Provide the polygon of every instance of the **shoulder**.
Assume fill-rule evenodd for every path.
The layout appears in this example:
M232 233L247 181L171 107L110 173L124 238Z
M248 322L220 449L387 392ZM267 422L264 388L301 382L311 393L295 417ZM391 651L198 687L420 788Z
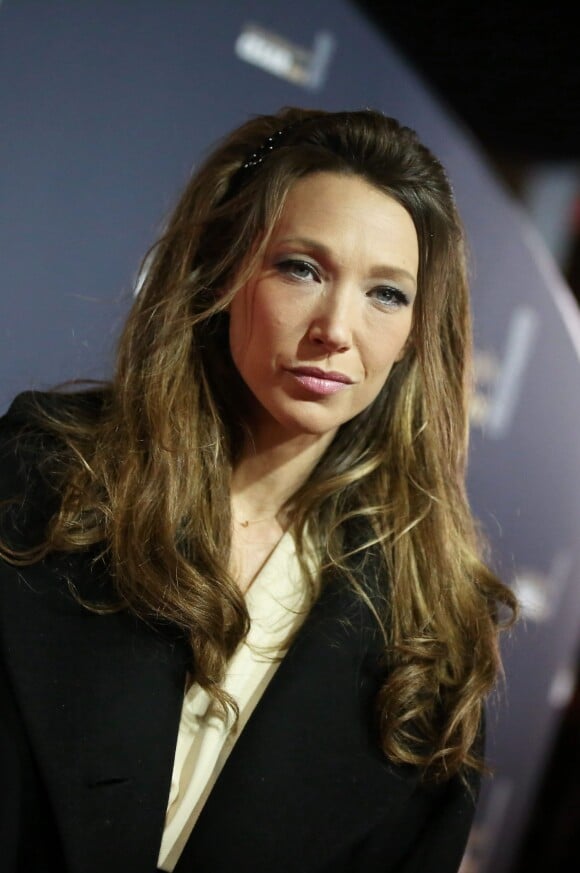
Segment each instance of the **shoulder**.
M30 458L31 454L39 456L44 448L47 452L58 443L58 429L70 425L76 421L99 418L102 413L108 392L104 388L72 393L28 391L16 396L4 415L0 417L0 468L3 475L11 470L10 464L26 455Z
M108 393L108 387L104 386L82 391L28 391L18 394L13 400L5 414L0 417L0 432L3 440L10 435L31 429L42 430L42 424L52 421L74 420L78 416L98 416L101 412Z
M2 512L1 538L18 529L38 530L56 508L59 494L58 477L59 460L66 450L63 432L76 421L98 418L102 413L106 394L103 389L71 393L59 392L26 392L18 395L0 420L0 505Z
M345 564L350 581L349 587L357 593L356 602L359 615L364 618L364 624L373 629L375 638L380 641L379 647L384 651L386 633L390 623L391 603L391 581L384 551L377 540L377 536L369 520L363 516L351 518L345 527L344 536Z

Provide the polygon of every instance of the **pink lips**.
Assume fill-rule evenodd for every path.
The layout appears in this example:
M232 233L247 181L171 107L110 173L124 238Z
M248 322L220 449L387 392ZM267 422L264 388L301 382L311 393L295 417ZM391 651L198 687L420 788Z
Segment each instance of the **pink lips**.
M325 371L315 367L297 367L286 371L299 382L304 387L315 394L322 395L330 395L346 388L352 384L352 380L343 373L332 371Z

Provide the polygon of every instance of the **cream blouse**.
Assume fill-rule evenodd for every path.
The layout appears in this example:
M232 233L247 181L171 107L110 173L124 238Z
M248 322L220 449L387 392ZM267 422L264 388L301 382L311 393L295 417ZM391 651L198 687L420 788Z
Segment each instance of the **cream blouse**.
M249 634L240 645L229 663L223 687L238 702L239 720L236 728L232 730L232 718L225 721L215 713L209 694L197 685L193 685L184 696L164 831L157 866L164 871L173 871L207 799L235 743L279 665L285 652L285 643L290 633L299 627L306 615L306 589L302 578L292 535L288 531L283 536L245 594L251 623ZM315 563L312 555L308 560Z

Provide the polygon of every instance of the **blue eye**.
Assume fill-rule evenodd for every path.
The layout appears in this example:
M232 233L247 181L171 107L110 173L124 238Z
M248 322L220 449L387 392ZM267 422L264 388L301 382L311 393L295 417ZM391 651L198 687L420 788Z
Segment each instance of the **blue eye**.
M370 290L368 294L384 306L390 308L397 308L401 306L408 306L410 302L409 296L398 288L390 286L379 286Z
M288 258L278 263L276 266L279 272L301 281L312 279L319 282L320 277L317 270L314 265L309 262L300 259Z

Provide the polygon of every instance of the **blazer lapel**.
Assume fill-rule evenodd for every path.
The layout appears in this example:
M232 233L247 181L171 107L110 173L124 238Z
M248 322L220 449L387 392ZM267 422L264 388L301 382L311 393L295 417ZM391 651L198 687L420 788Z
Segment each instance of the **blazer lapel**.
M382 672L379 661L380 646L371 615L346 584L328 587L310 615L239 738L196 825L176 871L195 869L219 873L235 870L239 873L283 873L297 870L296 847L300 846L300 870L338 869L335 859L347 857L353 846L380 820L395 823L417 785L416 772L388 766L380 750L373 726L373 705Z
M24 720L53 805L64 846L67 868L76 873L117 873L155 869L169 790L188 654L182 643L123 612L100 616L83 608L69 594L63 576L86 580L81 596L102 583L104 599L110 585L105 577L94 577L89 560L74 556L62 561L26 568L26 582L14 568L3 567L1 587L4 653ZM295 846L300 844L304 870L323 870L381 820L395 822L418 783L415 772L387 766L379 750L373 726L373 702L381 677L380 646L371 615L344 582L329 585L306 621L237 742L198 821L178 869L188 869L188 857L201 872L270 873L296 869Z
M186 654L180 644L124 612L98 616L73 601L54 566L38 565L26 569L26 582L14 568L2 567L2 637L6 644L5 657L28 734L53 805L64 848L67 868L76 873L112 873L155 869L164 820L185 679ZM74 579L90 576L89 564L74 556L66 568Z

